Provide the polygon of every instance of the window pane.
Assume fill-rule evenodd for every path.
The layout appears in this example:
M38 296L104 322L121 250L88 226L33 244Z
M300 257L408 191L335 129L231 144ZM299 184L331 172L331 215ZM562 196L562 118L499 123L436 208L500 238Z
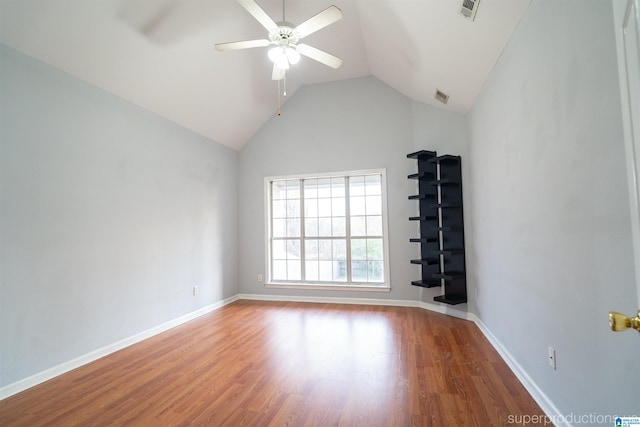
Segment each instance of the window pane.
M367 239L367 260L383 260L383 244L382 239Z
M366 214L365 205L365 197L356 196L355 198L353 195L350 198L350 214L353 215L364 215Z
M368 269L368 281L373 282L384 282L384 272L383 261L368 261L367 265Z
M330 240L320 240L319 243L319 259L322 260L330 260L333 258L332 253L332 241Z
M368 216L366 221L367 225L366 235L370 236L382 236L382 216Z
M286 229L287 237L299 237L300 235L300 219L287 219L286 222Z
M357 217L351 217L351 235L354 236L365 236L366 234L366 226L365 217L363 216L359 216Z
M333 276L332 261L319 261L319 279L322 281L332 281Z
M305 258L308 260L317 260L319 255L318 241L316 240L305 240Z
M274 260L273 263L273 267L272 278L275 280L286 280L287 277L286 274L287 269L286 266L287 261L283 260Z
M272 259L277 260L282 260L287 258L286 245L286 241L282 240L274 240L272 243Z
M342 198L337 198L335 197L331 199L331 212L332 216L345 216L345 200L342 196Z
M333 259L340 260L346 260L346 240L334 240L332 241L333 251Z
M300 184L299 180L293 180L289 181L286 181L287 185L287 196L286 194L287 199L299 199L300 197Z
M339 218L334 217L333 219L332 217L332 236L337 237L341 237L346 236L346 225L345 218L343 217L337 217Z
M365 177L366 189L366 195L381 195L381 177L378 175L371 175Z
M333 262L333 280L336 281L340 281L345 282L347 279L347 277L346 260L337 260Z
M317 281L319 280L319 276L318 263L317 261L306 261L305 264L305 280L312 281Z
M281 200L277 200L272 202L272 217L275 218L285 218L286 216L286 201Z
M285 224L286 220L282 219L274 219L272 222L272 231L273 237L286 237L285 228Z
M286 182L284 181L277 181L272 183L272 199L275 200L286 199Z
M322 178L324 179L319 179L317 180L318 184L318 197L321 198L328 197L326 198L331 197L331 179L329 178Z
M315 218L309 218L305 219L305 236L310 237L317 237L318 235L318 220Z
M352 280L355 282L367 282L367 261L352 261Z
M351 258L354 260L366 260L366 239L351 239Z
M381 215L382 211L381 206L381 196L367 196L366 199L366 214L369 215Z
M364 187L365 180L364 177L350 177L350 181L349 179L350 184L349 189L351 197L352 196L358 196L363 195L365 194Z
M287 259L299 259L301 254L300 249L300 241L298 240L284 240L286 247Z
M301 264L300 260L288 260L287 263L287 280L300 280L301 278Z
M306 198L304 202L304 213L306 217L317 217L318 215L318 201L315 199L310 199Z
M331 218L320 218L318 221L319 225L319 229L318 236L323 237L330 237L332 229Z
M305 199L316 198L317 198L317 179L308 179L304 181L304 195Z
M318 217L330 217L331 215L331 200L332 199L328 198L317 199L318 209Z
M331 183L332 187L332 191L331 193L332 197L344 197L345 193L345 178L332 178Z
M300 200L287 200L286 204L287 208L286 216L289 218L299 218L300 216Z

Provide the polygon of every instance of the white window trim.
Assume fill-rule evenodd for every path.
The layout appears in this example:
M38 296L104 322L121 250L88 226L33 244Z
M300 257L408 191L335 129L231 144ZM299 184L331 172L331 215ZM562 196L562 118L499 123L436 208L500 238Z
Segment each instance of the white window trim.
M265 254L265 287L279 289L332 290L390 292L390 263L388 227L386 168L376 169L358 170L338 172L298 174L291 175L271 176L264 178L264 188ZM383 246L384 260L384 283L376 285L360 284L351 284L347 285L330 283L301 283L289 282L283 283L271 280L271 247L270 243L271 229L270 217L271 201L271 183L276 180L299 179L325 178L365 175L368 174L381 174L382 206Z

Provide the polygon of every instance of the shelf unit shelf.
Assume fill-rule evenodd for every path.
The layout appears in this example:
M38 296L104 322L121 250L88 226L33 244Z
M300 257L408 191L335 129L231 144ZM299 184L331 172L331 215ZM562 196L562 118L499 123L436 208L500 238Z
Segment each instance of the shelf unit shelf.
M467 301L466 296L464 297L448 297L445 295L440 295L442 296L438 296L434 297L434 301L439 302L445 303L451 305L455 305L468 302Z
M409 217L409 220L412 221L427 221L436 220L439 218L435 215L424 215L426 216L413 217Z
M407 153L407 158L422 160L429 161L434 158L436 153L431 151L424 150L420 150L420 151L415 152L408 154Z
M443 156L438 156L435 158L429 159L428 161L433 163L437 163L441 165L452 165L456 166L456 165L460 164L460 156L448 155L441 155Z
M441 285L441 281L439 280L421 280L417 281L412 281L411 284L415 286L419 286L427 288L440 287Z
M467 302L463 211L461 161L460 156L448 155L438 156L435 151L423 150L406 155L410 159L416 159L418 164L418 172L407 176L418 181L418 195L409 195L407 199L419 202L419 216L410 217L410 221L419 221L420 238L411 238L409 242L420 243L420 259L414 259L409 262L421 266L421 280L411 281L412 285L428 288L442 287L445 294L434 297L434 301L453 305Z
M410 242L419 243L435 243L439 242L439 239L437 237L433 237L431 238L412 238L411 237Z
M408 196L408 199L411 200L424 200L433 199L434 197L433 195L417 194L419 195L414 195Z
M440 261L437 257L432 259L415 259L410 261L410 263L414 264L427 265L435 265L440 263ZM435 274L431 277L435 278Z
M436 175L433 173L423 173L425 174L415 173L417 174L412 174L408 175L408 179L428 179L432 180L436 179Z

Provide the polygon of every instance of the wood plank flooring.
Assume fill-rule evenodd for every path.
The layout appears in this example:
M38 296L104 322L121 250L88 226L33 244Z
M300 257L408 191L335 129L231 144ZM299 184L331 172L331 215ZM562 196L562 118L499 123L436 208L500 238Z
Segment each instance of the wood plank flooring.
M0 402L0 426L93 426L116 425L149 426L435 426L503 426L523 415L543 415L542 411L473 323L416 308L400 307L245 301L241 300L206 315L6 399Z

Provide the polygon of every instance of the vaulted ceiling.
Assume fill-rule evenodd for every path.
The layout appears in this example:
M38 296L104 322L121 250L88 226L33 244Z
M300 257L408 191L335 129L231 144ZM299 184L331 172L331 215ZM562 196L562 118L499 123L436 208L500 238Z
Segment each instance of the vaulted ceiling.
M272 67L265 47L227 52L215 51L214 43L266 38L266 31L236 0L0 0L0 41L5 44L231 148L240 149L278 109L278 85L271 79ZM334 3L343 11L343 19L305 38L304 42L344 59L342 67L335 70L305 57L287 73L287 98L291 97L301 85L372 75L414 100L459 112L468 112L485 81L531 0L481 0L474 22L460 15L462 0L286 0L286 21L297 25ZM282 20L282 0L255 0L276 22ZM451 97L446 106L433 99L437 88Z

